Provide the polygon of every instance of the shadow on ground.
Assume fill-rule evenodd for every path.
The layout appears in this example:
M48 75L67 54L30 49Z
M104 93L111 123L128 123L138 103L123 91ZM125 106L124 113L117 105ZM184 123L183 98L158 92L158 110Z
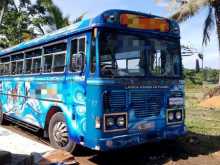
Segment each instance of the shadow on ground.
M32 161L32 157L30 155L20 154L13 154L9 152L0 150L0 164L3 165L31 165L33 160Z
M192 157L196 157L200 155L209 155L215 152L220 151L220 136L211 136L193 133L194 132L190 132L187 136L179 139L175 141L163 141L159 143L153 143L142 145L140 146L118 151L102 153L99 153L92 151L84 149L84 152L79 152L84 154L78 157L88 156L90 157L89 161L96 164L105 165L110 165L114 164L115 165L119 164L134 165L141 165L154 164L161 165L166 163L170 161L175 161L187 159Z

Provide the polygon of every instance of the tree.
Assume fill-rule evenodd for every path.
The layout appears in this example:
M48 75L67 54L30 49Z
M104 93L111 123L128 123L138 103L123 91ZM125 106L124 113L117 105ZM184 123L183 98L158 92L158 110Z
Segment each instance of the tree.
M4 13L6 9L9 2L9 0L1 0L0 7L0 25L1 25Z
M37 0L36 4L31 8L32 12L36 15L37 13L38 17L37 19L34 19L34 22L39 25L39 24L43 24L48 23L49 27L48 31L52 31L58 29L59 29L66 26L70 24L69 18L68 17L64 17L60 9L54 4L52 0ZM43 32L42 28L41 31L42 32ZM44 18L43 20L41 19Z
M0 24L1 24L3 16L5 10L5 6L6 0L3 0L0 5L0 11L1 9L0 14Z
M1 16L0 23L0 49L14 45L19 43L36 37L55 30L66 26L70 24L69 17L64 17L60 9L54 4L52 0L37 0L35 4L31 4L31 0L19 0L19 4L15 4L14 0L1 0L0 7ZM75 23L81 21L86 13L84 13L77 18L72 22Z
M0 9L1 13L0 22L0 48L3 48L17 44L23 41L27 40L43 35L48 32L58 29L65 26L69 24L68 17L63 17L63 15L59 8L54 5L52 1L48 0L37 0L37 4L32 4L30 0L19 0L19 3L16 5L13 0L1 0ZM44 3L47 1L47 4Z
M0 46L4 48L5 47L16 44L22 41L23 41L23 36L26 32L27 33L34 37L34 29L29 27L30 23L29 16L26 10L22 10L23 8L21 3L17 8L13 1L8 1L8 3L6 7L5 6L4 16L0 25L0 34L1 38L0 42L1 44Z

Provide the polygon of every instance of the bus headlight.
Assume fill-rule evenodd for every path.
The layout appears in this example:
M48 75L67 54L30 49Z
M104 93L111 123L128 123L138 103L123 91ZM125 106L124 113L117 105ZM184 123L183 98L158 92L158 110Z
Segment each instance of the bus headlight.
M182 119L182 114L179 110L177 113L176 111L175 118L178 120Z
M168 124L174 124L183 122L184 118L183 120L183 110L185 109L168 109L167 116L167 120Z
M169 122L170 120L171 122L174 118L174 113L173 112L169 112L168 115Z
M104 114L104 132L111 132L120 131L127 130L127 113L123 112L119 113L112 113Z
M114 126L115 122L114 123L114 118L110 117L106 119L106 125L107 127L111 127Z
M121 117L118 117L117 120L117 124L119 127L123 127L126 123L125 119L122 115Z

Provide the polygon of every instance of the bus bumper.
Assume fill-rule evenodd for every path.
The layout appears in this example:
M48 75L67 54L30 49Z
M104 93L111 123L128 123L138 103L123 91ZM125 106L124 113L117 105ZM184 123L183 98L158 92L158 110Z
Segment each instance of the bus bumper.
M102 138L98 140L98 145L94 148L92 149L103 151L115 150L116 149L125 148L137 145L142 144L149 142L154 142L166 139L174 139L178 137L186 135L187 131L185 126L171 126L173 127L169 127L162 131L156 131L141 133L130 134L126 135L116 136L109 138Z

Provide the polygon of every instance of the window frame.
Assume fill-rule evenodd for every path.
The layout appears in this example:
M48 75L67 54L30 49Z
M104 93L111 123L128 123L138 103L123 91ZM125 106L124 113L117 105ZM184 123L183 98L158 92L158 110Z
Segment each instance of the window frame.
M8 76L27 75L33 75L46 74L50 74L63 73L66 71L67 67L67 58L68 52L67 54L68 48L68 38L65 39L57 41L42 45L43 46L35 46L37 47L27 49L23 51L20 51L15 53L9 54L5 56L1 57L2 58L9 57L9 61L7 62L1 62L1 63L3 66L3 72L0 76ZM54 66L55 56L57 55L61 55L62 53L65 57L64 62L64 68L62 72L54 72ZM44 54L44 48L49 46L58 45L56 44L61 44L64 43L66 44L65 50L63 51L53 53L49 54ZM44 61L44 57L48 55L51 55L52 57L52 63L51 72L48 72L44 73L44 65L43 67ZM33 61L36 59L40 59L40 71L36 73L33 73ZM41 54L38 56L28 57L25 55L29 52L37 50L37 49L41 49ZM22 62L21 61L23 62L22 69L22 73L17 74L17 71L18 62ZM12 57L13 55L17 55L19 54L23 54L23 58L22 59L14 60L12 61ZM27 73L27 65L26 67L27 60L31 60L31 64L30 73ZM14 74L12 74L12 62L14 62L16 63L15 71L16 73ZM5 65L9 65L9 69L7 73L5 73Z

